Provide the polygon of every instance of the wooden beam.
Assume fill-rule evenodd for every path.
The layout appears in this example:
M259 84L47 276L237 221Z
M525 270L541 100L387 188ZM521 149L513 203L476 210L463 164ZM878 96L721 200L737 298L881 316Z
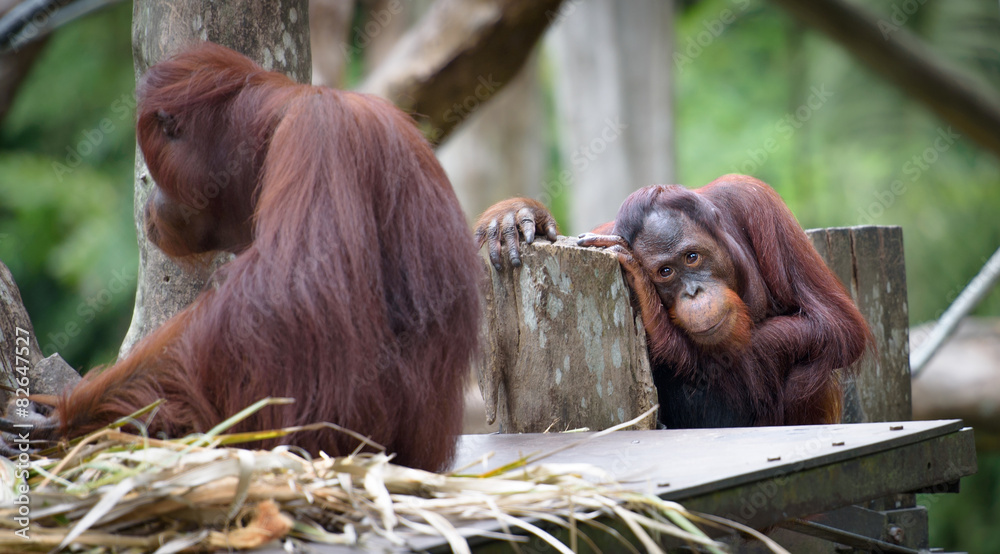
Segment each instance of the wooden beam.
M771 0L803 23L823 32L875 72L900 88L903 92L919 101L960 133L967 136L984 148L1000 157L1000 94L974 76L955 67L940 56L918 36L890 20L847 0Z

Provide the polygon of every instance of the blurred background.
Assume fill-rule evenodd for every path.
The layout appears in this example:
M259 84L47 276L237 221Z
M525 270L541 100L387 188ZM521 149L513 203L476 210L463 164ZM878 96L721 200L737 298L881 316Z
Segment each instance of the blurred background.
M482 107L472 96L455 113L474 112L438 149L470 219L497 200L516 195L535 197L551 206L565 234L579 233L611 218L628 192L651 183L678 183L696 188L727 172L750 173L774 186L805 228L871 224L901 226L904 230L910 321L915 327L938 318L1000 245L1000 167L996 154L984 149L827 37L799 23L775 3L759 0L682 0L650 3L579 0L564 4L519 76ZM67 23L17 57L0 65L0 259L13 271L45 355L58 351L72 366L82 369L113 361L130 322L135 291L137 251L132 209L134 155L134 74L130 41L131 3L99 2L107 7ZM947 64L973 77L987 95L1000 96L1000 4L977 0L851 0L875 13L887 42L899 31L917 35ZM358 85L429 5L428 1L380 0L313 0L314 82L351 88ZM988 422L1000 426L1000 412L995 404L975 406L987 423L979 441L979 474L963 481L961 494L927 496L934 546L978 552L1000 552L1000 455ZM1000 292L993 291L976 310L976 333L960 349L955 372L980 371L998 397ZM0 0L0 14L16 2ZM947 349L935 363L948 363Z

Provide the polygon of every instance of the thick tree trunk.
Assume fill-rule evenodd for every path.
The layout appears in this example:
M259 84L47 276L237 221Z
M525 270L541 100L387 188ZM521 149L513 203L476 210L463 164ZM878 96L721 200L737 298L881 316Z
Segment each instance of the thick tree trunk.
M674 178L674 156L672 82L673 2L657 0L614 2L610 0L579 0L565 5L546 42L554 62L555 101L564 172L541 192L551 196L568 186L573 189L568 232L577 233L614 219L618 205L634 190L650 184L670 184Z
M137 80L152 65L198 41L209 41L230 47L257 61L266 69L284 72L299 82L309 82L311 67L308 25L308 0L277 0L270 2L259 2L252 0L229 0L209 3L196 0L136 0L134 4L133 25L133 47ZM153 183L137 148L134 210L139 247L139 267L135 309L131 325L119 354L123 358L136 342L191 302L198 295L215 266L227 258L221 255L212 266L201 268L184 268L173 262L147 240L143 223L143 206Z
M523 247L521 268L493 269L484 255L484 270L487 274L480 383L486 406L488 423L498 420L502 433L560 431L583 428L599 431L639 416L657 403L645 343L645 332L630 303L630 293L616 257L606 251L576 247L576 240L563 237L553 245L544 240ZM645 429L655 428L655 416L650 416L637 427Z

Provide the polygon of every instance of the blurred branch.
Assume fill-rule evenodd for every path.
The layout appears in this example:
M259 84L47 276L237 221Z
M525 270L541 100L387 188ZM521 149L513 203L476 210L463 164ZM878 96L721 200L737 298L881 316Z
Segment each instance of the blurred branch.
M74 0L21 0L4 3L9 5L3 11L3 16L0 20L0 53L16 52L29 43L40 38L39 27L47 22L50 16L64 6L72 2Z
M0 10L3 16L0 20L0 52L17 52L31 44L46 37L54 30L70 22L123 0L19 0L4 2L10 6L5 10Z
M973 75L953 67L916 35L886 18L880 19L878 15L847 0L771 0L804 23L826 34L874 71L900 88L906 94L918 100L945 121L995 155L1000 156L1000 94Z
M388 98L401 108L413 114L432 143L439 143L462 121L509 82L521 68L548 25L560 16L558 12L562 0L438 0L422 20L402 38L390 56L362 83L361 90Z
M24 78L44 45L44 41L37 41L27 46L19 51L0 54L0 122L3 121L9 109ZM18 0L0 0L0 16L6 15L18 4Z
M15 54L0 54L0 123L4 120L10 108L23 81L44 45L45 41L39 41L28 46L23 50Z
M53 30L69 22L110 5L120 2L122 0L0 0L0 122L3 121L21 83L44 46L46 39Z
M911 374L917 376L925 366L955 330L963 319L985 299L1000 279L1000 248L991 257L979 273L967 286L959 296L939 319L925 342L911 354Z
M965 317L954 334L945 342L938 355L929 361L924 371L912 381L913 419L941 419L962 418L966 424L975 427L977 443L989 436L993 449L1000 448L1000 360L1000 317ZM910 338L911 350L917 350L928 341L934 324L927 324L911 329Z

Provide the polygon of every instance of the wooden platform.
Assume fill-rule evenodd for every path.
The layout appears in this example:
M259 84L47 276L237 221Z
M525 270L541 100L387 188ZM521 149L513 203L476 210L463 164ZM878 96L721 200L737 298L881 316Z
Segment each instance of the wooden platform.
M599 466L630 487L683 503L689 509L708 512L761 528L795 517L801 517L894 494L945 485L977 471L972 429L964 429L960 420L942 420L812 426L619 432L598 438L552 456L547 462L585 462ZM485 466L492 469L523 454L548 452L571 442L581 441L587 434L469 435L462 437L455 467L463 467L490 452L496 452ZM469 471L484 469L482 463Z
M573 443L573 447L546 458L546 462L588 463L601 467L629 487L680 502L690 509L714 514L759 528L896 494L916 491L949 492L960 478L976 472L976 460L972 430L964 427L959 419L927 422L873 423L819 426L619 432L588 440L589 433L501 435L466 435L461 438L455 468L470 466L468 473L489 470L528 454L543 454ZM449 547L441 541L418 539L410 547L420 550L447 552ZM505 550L505 546L470 538L477 551ZM315 552L357 552L361 549L310 546ZM401 551L384 544L370 544L375 551ZM492 453L485 464L476 461Z

